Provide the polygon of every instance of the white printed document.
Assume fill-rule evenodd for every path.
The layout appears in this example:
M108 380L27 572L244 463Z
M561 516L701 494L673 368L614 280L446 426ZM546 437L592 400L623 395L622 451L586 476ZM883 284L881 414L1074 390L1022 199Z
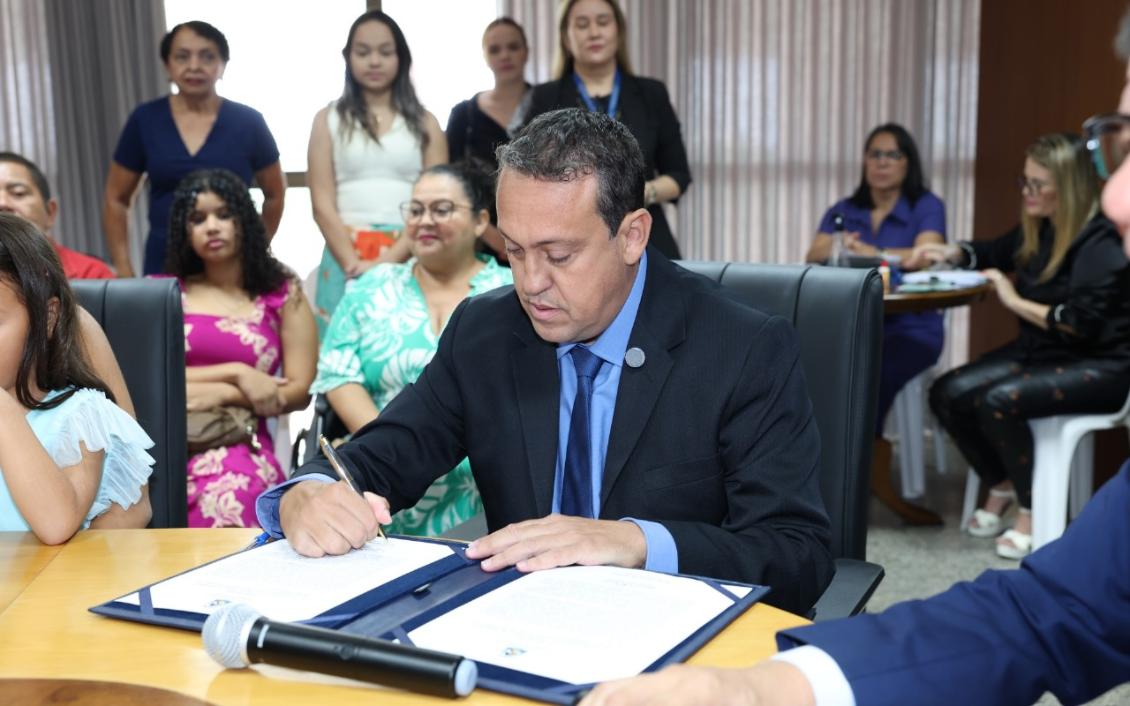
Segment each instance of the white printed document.
M734 604L733 600L699 579L607 566L574 566L530 573L450 611L410 632L408 637L418 646L462 655L474 660L574 684L583 684L636 675ZM748 587L733 587L744 595Z
M283 539L248 551L235 554L151 586L150 594L153 607L206 614L227 603L245 603L270 619L281 621L308 620L377 587L434 562L451 556L454 550L442 544L390 538L386 541L377 540L344 555L313 558L301 556ZM117 599L124 604L139 605L138 593Z

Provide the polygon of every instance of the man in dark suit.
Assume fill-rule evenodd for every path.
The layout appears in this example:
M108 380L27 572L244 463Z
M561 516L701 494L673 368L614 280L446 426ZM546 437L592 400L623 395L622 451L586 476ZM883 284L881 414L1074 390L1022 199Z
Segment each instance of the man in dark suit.
M973 582L961 583L930 599L900 603L880 614L864 615L783 631L776 636L783 653L746 669L716 669L678 665L655 674L599 685L580 706L892 706L900 704L986 706L1028 706L1049 690L1064 704L1083 703L1130 679L1130 465L1127 461L1116 477L1107 482L1060 538L1029 556L1017 570L986 572ZM1130 15L1122 19L1116 46L1128 69L1118 114L1098 118L1088 129L1088 144L1101 174L1114 171L1102 190L1102 210L1122 231L1126 253L1130 257L1130 160L1117 161L1130 152Z
M637 144L625 127L603 114L570 109L541 115L499 152L498 225L510 257L516 285L465 301L451 316L434 358L422 375L340 450L368 492L364 500L331 477L323 462L300 468L298 484L262 496L258 513L265 529L284 532L297 551L310 555L342 553L369 540L392 512L415 504L435 479L469 456L492 533L472 544L467 553L490 571L513 565L524 571L574 564L609 564L688 573L769 585L772 603L800 613L809 609L832 578L829 529L818 490L818 436L798 360L796 336L787 322L736 304L715 285L646 248L652 219L642 203L644 166Z

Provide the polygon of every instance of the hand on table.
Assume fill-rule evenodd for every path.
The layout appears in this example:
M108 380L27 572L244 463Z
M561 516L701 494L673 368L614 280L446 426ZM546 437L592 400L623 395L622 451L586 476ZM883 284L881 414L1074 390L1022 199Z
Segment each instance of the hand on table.
M728 669L675 665L656 673L600 684L581 702L580 706L806 706L814 704L814 696L810 685L797 668L785 662L765 661L745 669Z
M941 262L947 262L952 264L960 253L960 248L955 245L949 245L941 243L925 243L914 247L910 256L902 262L902 269L907 270L917 270Z
M499 570L513 565L520 571L527 572L569 565L612 565L639 569L644 565L647 553L646 540L642 531L634 522L626 521L596 520L555 514L547 517L513 524L473 542L468 546L467 557L482 560L482 569L489 571Z
M1011 280L997 268L982 269L982 273L993 286L996 293L1002 304L1007 308L1013 308L1013 306L1020 298Z
M386 499L368 491L360 496L343 481L329 483L312 480L296 484L283 494L279 507L279 519L283 531L293 549L301 555L313 557L344 554L355 548L359 548L377 536L378 525L391 523L391 513Z

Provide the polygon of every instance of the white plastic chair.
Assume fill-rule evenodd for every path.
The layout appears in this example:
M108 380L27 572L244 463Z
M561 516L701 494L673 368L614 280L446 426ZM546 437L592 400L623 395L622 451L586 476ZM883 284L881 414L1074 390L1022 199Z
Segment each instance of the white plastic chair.
M1119 412L1093 415L1065 415L1033 419L1028 422L1034 438L1034 464L1032 493L1033 551L1061 536L1066 526L1066 516L1074 518L1093 494L1093 461L1094 437L1090 432L1126 426L1130 432L1130 394ZM979 477L971 467L968 472L961 526L966 527L977 503L979 490Z
M924 432L928 420L931 428L936 467L940 474L946 471L947 463L943 430L933 415L925 412L926 394L937 373L936 366L932 366L908 382L897 394L893 403L894 427L898 440L898 449L901 480L901 493L904 499L918 498L925 494Z

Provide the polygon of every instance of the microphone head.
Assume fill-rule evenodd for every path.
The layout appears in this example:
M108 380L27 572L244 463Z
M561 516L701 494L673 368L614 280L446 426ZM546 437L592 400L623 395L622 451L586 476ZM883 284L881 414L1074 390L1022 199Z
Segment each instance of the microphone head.
M205 622L202 632L204 647L209 656L226 668L244 668L249 666L250 662L246 656L246 644L252 624L262 616L247 604L233 603L221 607L209 615Z

